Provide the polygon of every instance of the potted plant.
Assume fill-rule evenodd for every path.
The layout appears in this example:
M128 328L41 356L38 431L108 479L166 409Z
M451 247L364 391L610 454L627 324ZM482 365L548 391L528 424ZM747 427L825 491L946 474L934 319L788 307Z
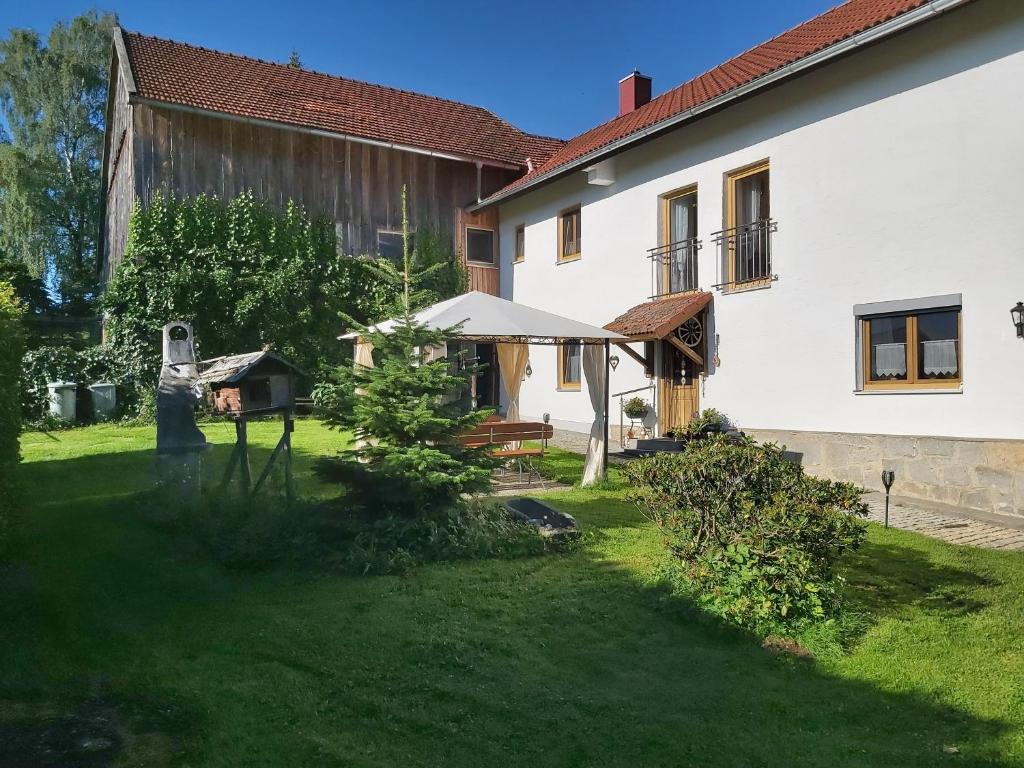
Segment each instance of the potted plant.
M632 420L643 420L648 414L650 409L649 404L639 397L633 397L623 405L623 411L626 416Z
M699 439L714 433L725 431L727 419L722 413L713 408L708 408L693 417L687 426L685 432L687 437L691 439Z

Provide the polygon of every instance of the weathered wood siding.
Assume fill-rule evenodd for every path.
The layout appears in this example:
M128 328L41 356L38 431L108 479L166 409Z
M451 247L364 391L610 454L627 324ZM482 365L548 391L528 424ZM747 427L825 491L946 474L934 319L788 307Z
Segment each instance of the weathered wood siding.
M472 164L285 129L281 129L139 103L133 107L134 140L133 145L135 194L146 203L153 191L164 186L186 195L207 193L229 198L247 190L281 207L291 198L314 213L324 213L334 218L344 253L356 255L375 252L378 229L398 230L401 226L401 189L407 186L410 219L416 229L428 229L449 237L456 252L463 253L463 207L477 200L477 168ZM514 179L517 172L485 166L482 170L482 194L487 195ZM469 268L475 289L498 293L497 269Z
M113 108L108 128L110 140L106 170L102 192L105 196L105 214L102 237L105 257L102 278L105 283L121 261L126 243L129 217L134 200L134 181L132 112L134 108L129 102L127 90L119 69L115 67L112 73Z
M462 254L466 254L466 227L488 229L494 232L495 254L494 266L486 266L467 263L469 289L495 295L500 294L498 249L499 237L499 214L497 205L478 212L457 211L456 220L455 251Z

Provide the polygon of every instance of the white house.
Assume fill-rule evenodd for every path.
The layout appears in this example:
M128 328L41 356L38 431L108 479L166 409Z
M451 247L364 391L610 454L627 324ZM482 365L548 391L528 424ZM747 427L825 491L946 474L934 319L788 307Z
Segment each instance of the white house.
M987 511L1024 515L1024 346L1008 310L1024 297L1024 243L1020 213L1024 174L1024 3L1014 0L852 0L650 101L650 80L636 72L620 82L620 116L573 139L541 165L476 206L500 211L501 296L624 333L635 340L612 374L611 393L635 390L652 405L652 425L661 432L685 423L696 410L714 406L748 434L785 443L811 471L880 488L880 470L894 468L897 492ZM525 418L549 414L557 427L586 432L594 415L574 347L534 347L519 400Z

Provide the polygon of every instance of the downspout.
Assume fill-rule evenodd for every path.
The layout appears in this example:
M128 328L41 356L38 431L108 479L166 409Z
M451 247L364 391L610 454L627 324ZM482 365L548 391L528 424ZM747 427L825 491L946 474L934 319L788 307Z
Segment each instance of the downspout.
M477 192L476 199L477 204L480 204L482 200L482 163L479 161L476 162L476 188Z

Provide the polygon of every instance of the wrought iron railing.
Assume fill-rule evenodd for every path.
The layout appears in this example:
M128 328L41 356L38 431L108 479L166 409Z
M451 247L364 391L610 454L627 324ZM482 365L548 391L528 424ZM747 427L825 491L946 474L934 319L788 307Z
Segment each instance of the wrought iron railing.
M690 238L657 247L648 251L652 264L652 275L653 297L698 289L698 252L703 244L696 238Z
M724 279L713 287L718 288L739 286L778 279L772 270L772 234L777 231L778 225L776 221L769 218L723 230L712 235L713 241L720 249Z

